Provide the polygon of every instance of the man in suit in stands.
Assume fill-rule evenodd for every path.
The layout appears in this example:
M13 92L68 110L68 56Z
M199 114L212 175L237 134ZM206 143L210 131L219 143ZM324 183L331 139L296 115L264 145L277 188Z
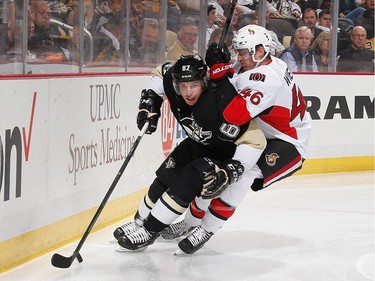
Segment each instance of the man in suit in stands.
M199 52L195 46L198 36L199 31L198 26L195 21L193 17L187 17L186 19L182 19L180 23L180 27L177 35L177 39L168 51L166 58L167 61L175 61L182 55L190 55Z
M306 26L300 26L296 31L294 36L295 42L291 46L286 49L280 59L284 61L292 72L317 72L318 68L316 62L312 53L309 47L310 47L312 40L312 34L310 29Z

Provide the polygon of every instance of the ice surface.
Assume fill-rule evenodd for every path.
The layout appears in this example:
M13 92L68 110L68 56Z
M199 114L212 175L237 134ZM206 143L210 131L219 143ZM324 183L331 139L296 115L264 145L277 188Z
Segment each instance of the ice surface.
M361 281L374 280L374 171L364 172L342 173L300 176L294 176L259 192L250 192L230 220L211 239L201 250L192 255L173 255L177 248L177 241L169 242L158 240L146 250L142 252L118 252L114 250L119 246L110 242L113 230L125 221L90 235L80 252L84 260L81 264L76 261L67 269L54 268L49 261L55 252L65 256L70 256L76 248L78 241L0 275L0 281L108 281L112 280L147 281L268 281Z

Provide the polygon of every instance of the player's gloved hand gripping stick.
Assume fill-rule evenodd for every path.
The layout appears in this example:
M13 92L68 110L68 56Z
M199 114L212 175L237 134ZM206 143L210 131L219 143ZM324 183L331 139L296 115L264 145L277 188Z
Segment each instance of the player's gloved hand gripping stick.
M92 219L78 245L70 257L66 257L56 253L52 256L51 261L52 265L59 268L69 268L73 262L77 258L78 262L82 262L83 260L79 252L92 229L111 195L114 189L121 177L124 171L133 155L141 140L143 136L149 128L149 120L146 120L143 124L140 133L135 141L121 167L111 185L105 196Z

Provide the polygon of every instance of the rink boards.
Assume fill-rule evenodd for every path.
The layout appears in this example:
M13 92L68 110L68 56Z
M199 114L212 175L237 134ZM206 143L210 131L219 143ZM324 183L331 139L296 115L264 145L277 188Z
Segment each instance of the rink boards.
M0 272L68 242L81 237L138 134L135 122L140 91L147 86L149 75L132 73L124 75L57 77L33 77L29 79L1 79L0 112L0 223L2 227L0 234ZM374 75L306 75L298 74L296 78L305 97L313 122L310 150L310 158L306 160L301 174L369 170L374 170ZM154 177L154 170L175 145L186 136L174 120L166 101L163 105L158 131L154 135L144 137L94 229L101 228L130 215L134 212L148 185Z

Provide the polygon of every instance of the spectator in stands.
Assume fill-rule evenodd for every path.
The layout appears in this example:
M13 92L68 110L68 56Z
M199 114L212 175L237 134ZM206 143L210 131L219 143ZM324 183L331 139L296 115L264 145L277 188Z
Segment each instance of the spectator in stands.
M356 0L348 0L342 1L343 0L339 1L339 17L344 17L349 13L358 7L357 6Z
M167 17L167 30L169 30L175 33L179 32L178 31L179 23L180 25L181 10L179 6L176 2L177 1L168 0Z
M244 15L240 6L238 5L236 5L235 10L234 8L233 15L231 21L231 26L233 27L233 31L236 32L242 27L239 22L240 18L244 17ZM225 21L220 25L222 26L225 22Z
M208 47L208 42L212 33L215 29L219 28L219 25L216 24L217 17L216 8L214 4L210 3L207 6L207 18L206 37L206 44Z
M238 25L239 29L247 25L252 24L258 24L258 19L256 17L255 13L251 13L253 14L246 14L238 20Z
M357 6L356 0L342 0L340 1L339 2L339 17L344 17L349 13L358 7ZM331 0L323 0L320 5L319 7L321 10L328 9L328 11L331 7Z
M317 28L319 28L326 31L330 31L331 25L331 21L330 10L321 10L318 15L318 19Z
M109 2L105 0L95 0L97 1L92 1L93 3L95 2L94 8L94 12L92 20L90 26L90 31L93 35L94 39L96 34L98 28L98 24L101 18L101 17L105 16L106 17L110 16L112 14L112 10Z
M317 26L318 20L318 16L316 10L315 10L311 8L307 8L303 13L302 20L304 24L305 25L310 29L313 37L313 38L312 42L319 34L319 33L323 31L322 29Z
M6 54L9 50L12 53L16 51L16 37L19 36L20 29L16 27L16 10L20 8L24 9L23 8L23 2L21 8L19 2L15 3L16 1L12 0L7 3L0 3L0 8L3 8L8 17L6 22L5 18L1 17L1 22L2 24L0 28L0 55ZM15 5L18 4L18 7Z
M280 58L288 65L289 69L293 72L317 72L318 70L316 62L314 57L312 53L309 48L311 44L312 38L312 34L310 29L306 26L302 26L297 28L295 32L294 38L295 42L291 46L284 50L284 52Z
M339 1L339 17L344 17L352 11L358 7L358 1L354 0L347 0L343 1Z
M144 64L144 63L149 64L156 64L159 55L158 50L158 45L159 25L158 20L153 18L143 18L139 23L137 27L137 34L141 44L138 50L139 56L138 58L133 56L131 57L131 61L135 61Z
M237 4L248 8L248 9L255 10L257 5L259 4L258 2L260 1L256 0L258 1L250 0L238 0Z
M329 47L330 33L327 31L322 31L314 41L312 44L311 48L313 52L314 56L318 69L319 72L326 72L328 71L329 59Z
M374 0L365 0L364 6L365 10L362 14L358 16L354 23L355 26L362 26L366 29L367 37L366 48L374 51L374 39L375 35L374 30Z
M297 20L301 19L302 13L300 6L296 3L290 0L268 0L268 1L272 6L275 10L270 10L270 17L273 18L281 18Z
M131 20L130 18L131 23L134 27L138 26L138 23L143 19L145 10L145 2L142 0L131 0L130 5L130 10Z
M218 25L221 26L225 23L226 19L227 14L228 15L230 10L232 6L231 0L209 0L212 2L209 2L213 4L216 6L217 14L218 17L221 22L222 23ZM235 17L238 17L238 19L242 18L243 16L254 12L245 5L241 5L239 0L236 6L235 7L236 13Z
M303 11L308 8L311 8L317 10L319 7L319 2L323 1L321 0L294 0L294 2L298 4L300 6L301 10L302 11Z
M199 32L198 27L193 17L188 17L181 20L179 30L177 34L177 39L168 51L166 57L166 61L175 61L182 55L190 55L194 53L198 53L198 51L195 47L198 37Z
M352 21L346 18L339 18L338 21L338 25L337 44L337 52L339 55L342 51L348 49L351 44L351 35L354 25Z
M34 34L35 30L35 26L34 22L35 18L35 14L33 10L31 8L29 4L27 8L28 10L28 25L27 29L28 31L28 35L27 37L28 41L31 40L31 39Z
M345 18L350 20L354 23L357 19L359 15L361 15L366 9L362 6L364 5L361 5L359 6L350 12L345 16Z
M192 0L178 0L176 1L179 6L181 10L181 14L184 15L188 15L199 14L200 6L200 2L202 1Z
M102 16L98 24L98 32L103 33L103 40L101 44L101 50L99 54L94 61L97 63L113 63L123 61L123 59L121 56L121 26L120 21L121 21L120 17L112 16Z
M278 57L282 54L285 49L284 45L281 43L280 42L276 33L270 29L269 28L268 23L269 25L270 14L268 6L266 6L265 17L266 24L266 28L271 36L272 41L272 45L270 51L271 55ZM257 20L253 23L251 24L258 24L259 14L259 5L257 5L255 9L255 16Z
M54 47L54 41L52 35L51 25L50 21L51 17L51 14L48 1L44 0L30 0L30 6L34 14L34 33L30 41L29 47L30 51L34 52L38 56L43 56L47 52L52 52Z
M337 67L337 72L374 72L374 51L366 49L365 45L366 41L366 29L361 26L354 26L351 36L351 46L346 50L342 52L338 58Z
M93 20L95 12L95 8L92 0L83 0L84 10L84 27L88 30L92 29L91 28L91 24ZM67 2L67 7L72 9L73 11L74 9L78 10L78 4L79 4L78 0L69 0L68 4ZM68 19L67 20L68 24L73 25L73 19L74 13L69 13Z
M71 11L71 7L67 7L65 2L67 1L63 0L52 0L48 2L50 3L49 4L51 12L51 17L65 23L67 22L67 19L72 10Z
M23 22L20 20L16 20L17 16L15 15L23 12L24 6L22 1L8 1L8 19L7 28L1 36L0 43L1 41L0 54L2 55L1 60L7 61L22 61L23 28ZM28 42L34 34L34 13L28 4L27 8L28 12L27 39ZM36 57L32 52L28 51L27 55L27 59L32 59Z
M226 16L228 15L231 7L231 0L217 0L217 3L222 7L223 11L223 15Z

